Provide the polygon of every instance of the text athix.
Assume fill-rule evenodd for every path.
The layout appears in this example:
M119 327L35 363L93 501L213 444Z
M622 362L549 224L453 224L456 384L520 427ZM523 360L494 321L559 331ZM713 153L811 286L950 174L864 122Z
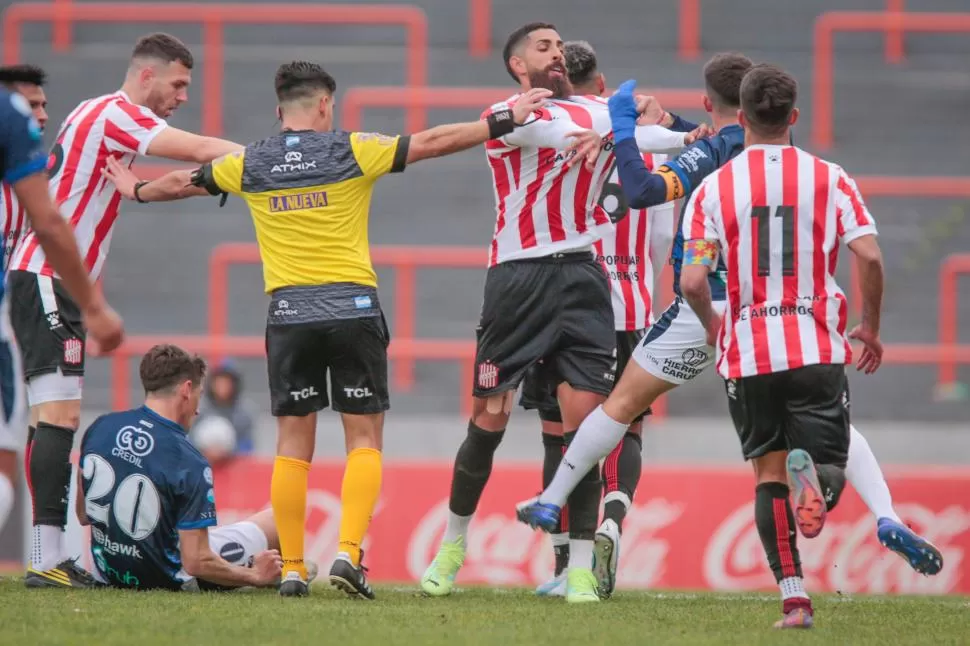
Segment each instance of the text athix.
M314 192L298 193L294 194L270 197L270 211L274 213L298 210L305 210L319 208L328 206L327 191L316 191Z

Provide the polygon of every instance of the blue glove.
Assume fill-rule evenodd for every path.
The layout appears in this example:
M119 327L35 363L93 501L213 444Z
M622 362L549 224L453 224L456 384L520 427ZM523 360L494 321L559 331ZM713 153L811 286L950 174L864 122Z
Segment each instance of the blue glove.
M614 95L609 98L608 104L615 144L625 139L635 139L636 122L639 116L637 112L633 91L636 85L636 80L628 80L621 84Z

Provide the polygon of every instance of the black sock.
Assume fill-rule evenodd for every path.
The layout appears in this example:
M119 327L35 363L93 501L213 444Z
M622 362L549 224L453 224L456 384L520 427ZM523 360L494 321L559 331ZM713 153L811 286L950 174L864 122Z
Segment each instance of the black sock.
M568 525L570 539L587 540L594 540L599 514L599 504L602 490L598 467L593 467L582 479L567 499L568 511ZM576 430L565 434L565 439L567 447L575 435Z
M460 516L469 516L474 513L492 469L494 453L502 440L505 431L493 432L485 431L469 421L467 435L457 454L454 467L449 507L452 512Z
M72 470L70 456L73 445L74 433L72 429L41 422L36 427L31 448L29 470L32 489L34 524L66 527L70 481Z
M28 427L28 431L23 464L25 477L28 489L32 497L32 486L30 472L30 462L32 449L36 428L32 425Z
M827 510L830 511L836 507L846 483L846 479L844 469L834 465L818 464L816 470L824 499L826 502Z
M769 565L777 582L790 577L802 577L800 558L796 543L795 523L789 499L789 489L787 485L776 482L760 483L756 488L755 514L757 528L768 559Z
M604 494L608 496L612 492L621 491L631 503L642 472L642 440L638 434L627 432L620 443L606 459L603 465ZM622 532L622 524L628 511L628 506L619 500L610 500L604 504L604 519L613 519Z
M566 448L565 441L562 436L545 433L542 433L542 439L544 454L542 480L543 490L550 485L561 461ZM564 533L564 524L567 514L563 513L560 517L560 523L559 527L555 533ZM566 558L568 558L568 546L566 546ZM557 560L559 553L557 550Z

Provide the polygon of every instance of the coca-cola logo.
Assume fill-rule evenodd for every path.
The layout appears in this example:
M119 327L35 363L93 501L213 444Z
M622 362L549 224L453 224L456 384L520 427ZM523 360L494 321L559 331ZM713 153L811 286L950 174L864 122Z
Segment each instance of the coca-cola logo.
M874 519L867 513L852 520L840 521L837 511L827 522L824 531L814 540L797 537L803 572L809 589L861 593L943 594L954 591L959 585L970 524L970 510L958 505L952 505L938 512L919 504L897 504L897 511L919 532L938 547L943 555L945 569L935 577L925 577L916 573L906 562L880 545L876 537ZM767 589L775 585L755 524L752 506L749 502L739 507L724 520L714 533L705 551L703 572L706 583L714 589Z

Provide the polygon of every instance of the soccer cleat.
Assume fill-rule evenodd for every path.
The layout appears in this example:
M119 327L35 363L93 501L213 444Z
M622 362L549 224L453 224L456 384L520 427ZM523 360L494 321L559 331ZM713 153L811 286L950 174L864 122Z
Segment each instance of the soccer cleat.
M311 584L317 577L319 573L319 568L318 564L314 561L308 559L303 562L307 571L307 585Z
M800 607L792 610L785 614L781 620L775 622L774 628L779 629L809 629L813 627L813 616L811 612L808 608Z
M374 600L375 595L366 578L367 569L361 564L355 567L348 554L341 552L332 565L329 576L331 585L347 594L352 598ZM360 557L363 558L363 550Z
M536 596L545 597L562 597L566 596L567 584L567 573L563 572L546 582L538 586L535 590Z
M881 544L896 553L908 563L916 572L926 575L937 575L943 567L943 558L938 548L903 524L887 518L879 518L878 523L877 535Z
M303 597L308 595L309 591L308 583L301 578L298 572L292 571L286 573L279 587L279 595L282 597Z
M808 538L814 538L822 531L826 518L827 508L813 460L805 450L795 449L789 452L787 459L787 469L789 484L794 502L794 513L796 524L804 537Z
M534 529L540 529L548 533L555 532L558 528L561 511L560 507L550 504L540 503L538 497L516 504L516 516L519 521L528 525Z
M595 535L594 548L593 571L597 581L599 593L602 598L610 598L615 588L620 542L620 532L617 523L611 519L607 519L600 526Z
M43 571L37 570L32 567L28 567L24 581L26 588L92 588L105 587L89 573L76 563L77 559L66 559L50 570Z
M421 580L421 587L425 594L432 596L446 596L450 594L453 588L455 578L463 563L465 555L465 549L463 537L459 537L455 542L442 542L438 552L433 560L424 573Z
M569 603L580 603L599 602L600 598L598 594L597 587L596 578L591 569L585 568L572 568L568 570L567 579L566 601Z

